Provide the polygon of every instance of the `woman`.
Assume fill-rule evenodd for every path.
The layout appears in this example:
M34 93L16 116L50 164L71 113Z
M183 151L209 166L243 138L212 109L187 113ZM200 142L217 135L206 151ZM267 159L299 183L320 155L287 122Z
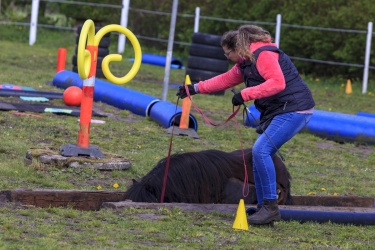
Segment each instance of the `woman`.
M253 25L243 25L236 31L231 31L224 34L221 43L225 54L228 59L236 63L228 72L194 85L188 85L190 95L200 93L204 94L227 89L244 82L246 86L241 92L235 94L232 99L232 105L237 106L254 99L254 105L260 113L260 122L256 129L258 137L253 147L253 165L257 199L257 211L248 218L250 224L257 225L268 224L274 221L279 221L281 218L277 203L276 182L275 170L272 158L280 147L301 130L311 119L315 104L311 93L288 56L273 43L269 32L260 27ZM177 95L182 98L187 96L184 86L181 86Z

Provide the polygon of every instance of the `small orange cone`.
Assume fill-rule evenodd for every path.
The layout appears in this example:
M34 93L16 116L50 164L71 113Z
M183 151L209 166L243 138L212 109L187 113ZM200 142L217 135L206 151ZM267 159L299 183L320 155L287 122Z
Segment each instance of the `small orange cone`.
M191 107L191 100L188 98L184 98L182 102L182 111L181 115L179 128L182 129L188 129L189 127L189 122L190 118L189 118ZM186 75L185 84L186 85L192 85L189 75Z
M350 79L347 80L347 81L345 93L347 94L351 94L352 92L352 87Z
M236 214L235 220L233 224L233 229L248 230L248 225L246 213L244 202L244 201L242 198L239 203L239 205Z

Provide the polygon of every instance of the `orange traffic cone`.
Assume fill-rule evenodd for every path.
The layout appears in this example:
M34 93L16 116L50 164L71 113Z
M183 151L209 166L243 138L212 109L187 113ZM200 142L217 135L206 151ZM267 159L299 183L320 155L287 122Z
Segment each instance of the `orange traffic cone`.
M233 224L233 229L248 230L248 225L246 213L244 202L244 201L242 198L239 203L239 205L236 214L235 220Z
M192 103L191 99L189 98L184 98L183 101L182 105L182 109L179 126L172 126L167 129L167 133L179 135L186 135L197 139L199 136L197 133L193 128L189 128L190 114L191 107ZM186 75L185 81L185 85L192 85L189 75Z
M191 100L188 98L184 98L182 102L182 111L181 115L179 128L182 129L188 129L189 127L189 116L191 108ZM186 75L185 84L186 85L190 85L192 84L189 76L190 75Z
M345 93L347 94L351 94L352 92L352 87L350 79L347 80L347 81Z

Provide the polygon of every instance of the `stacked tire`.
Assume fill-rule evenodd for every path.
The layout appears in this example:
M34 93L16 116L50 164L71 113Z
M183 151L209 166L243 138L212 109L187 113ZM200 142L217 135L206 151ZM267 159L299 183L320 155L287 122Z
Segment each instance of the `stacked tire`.
M110 33L106 33L100 41L98 47L98 55L96 69L96 77L101 78L105 78L105 77L102 70L102 64L103 58L109 54L110 37ZM78 72L77 63L77 53L79 40L82 27L83 26L79 26L77 27L76 46L75 53L72 58L72 62L73 66L72 71L74 72ZM99 31L101 27L95 27L95 34Z
M187 65L186 73L190 78L193 84L203 80L206 80L226 72L229 66L229 63L220 44L221 36L217 35L195 32L197 33L193 33L191 46L189 48L189 53ZM225 90L211 94L218 95L225 95Z

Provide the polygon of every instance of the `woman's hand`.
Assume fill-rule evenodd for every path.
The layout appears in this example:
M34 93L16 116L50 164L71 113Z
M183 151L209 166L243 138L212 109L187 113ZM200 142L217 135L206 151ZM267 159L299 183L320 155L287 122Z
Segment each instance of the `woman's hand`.
M188 88L189 94L191 95L195 95L196 93L195 89L194 88L193 84L189 84L187 85L183 85L179 87L179 91L175 95L182 99L183 99L188 96L186 91L185 86L189 87Z

